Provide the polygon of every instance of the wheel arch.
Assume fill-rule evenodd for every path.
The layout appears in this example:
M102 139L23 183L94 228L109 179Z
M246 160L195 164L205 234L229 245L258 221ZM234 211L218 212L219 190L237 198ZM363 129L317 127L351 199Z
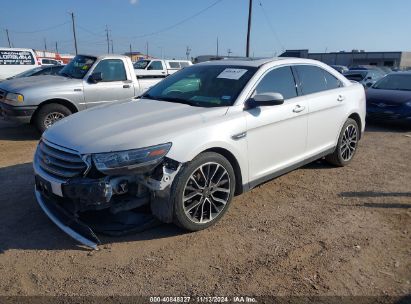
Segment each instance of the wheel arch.
M359 137L361 140L362 131L361 133L362 127L362 123L360 115L358 113L354 112L355 113L350 114L348 118L350 118L356 121L357 124L359 128Z
M42 107L48 104L58 104L62 105L66 107L73 113L75 113L79 111L79 110L75 104L65 99L57 98L53 98L55 99L50 99L46 100L39 104L39 105L33 114L31 118L30 124L31 123L32 123L38 112Z
M235 195L239 195L244 192L243 191L243 179L240 166L238 161L234 155L228 150L224 148L218 147L213 147L203 151L200 153L208 152L212 152L217 153L223 156L229 161L233 168L235 176L236 183L235 186Z

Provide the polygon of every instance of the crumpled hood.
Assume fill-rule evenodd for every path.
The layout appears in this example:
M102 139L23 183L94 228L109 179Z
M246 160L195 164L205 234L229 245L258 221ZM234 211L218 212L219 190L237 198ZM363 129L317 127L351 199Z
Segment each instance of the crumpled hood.
M47 75L37 76L18 78L7 80L0 82L0 88L9 92L20 93L24 95L24 91L30 89L36 89L40 88L49 90L55 88L57 90L63 86L75 86L82 85L82 79L73 79L61 76Z
M51 142L67 148L75 150L82 154L97 153L135 149L170 142L175 138L183 134L188 129L192 131L213 119L224 115L228 107L205 108L155 100L141 99L113 105L99 107L80 112L70 116L58 122L43 134L43 138Z
M404 103L408 101L411 101L411 91L389 90L375 89L371 88L367 90L366 89L367 102L379 103L382 102L388 104L399 104Z

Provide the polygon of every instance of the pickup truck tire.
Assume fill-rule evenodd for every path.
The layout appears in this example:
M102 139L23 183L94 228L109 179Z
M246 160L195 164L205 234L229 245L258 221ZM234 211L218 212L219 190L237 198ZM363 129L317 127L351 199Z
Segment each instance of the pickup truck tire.
M52 104L47 104L40 107L34 118L34 123L39 132L43 133L50 126L57 121L63 118L72 114L72 112L66 107L60 104L54 103L50 103Z
M359 128L357 122L349 117L343 126L341 130L336 148L333 153L325 157L326 161L336 166L342 167L348 165L352 160L356 152L358 147L359 135Z
M228 160L220 154L212 152L206 152L200 154L187 164L177 176L174 181L174 223L183 228L190 231L196 231L204 229L216 223L224 214L227 210L234 195L235 187L235 174L233 168Z

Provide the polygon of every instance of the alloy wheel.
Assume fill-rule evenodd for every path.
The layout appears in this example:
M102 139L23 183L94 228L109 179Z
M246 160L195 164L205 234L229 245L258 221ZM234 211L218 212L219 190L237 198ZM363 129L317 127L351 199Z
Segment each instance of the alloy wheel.
M218 216L223 210L230 199L231 187L231 182L229 174L225 168L220 164L213 162L208 162L195 169L188 179L183 192L183 205L184 211L189 220L195 223L204 224L209 222L218 217Z
M353 124L349 124L346 128L343 134L340 150L340 152L341 158L345 161L349 161L353 156L355 152L357 146L358 140L358 135L357 128Z
M52 112L47 115L44 120L44 125L47 129L48 128L52 125L59 120L60 120L65 117L65 115L61 113L57 112Z

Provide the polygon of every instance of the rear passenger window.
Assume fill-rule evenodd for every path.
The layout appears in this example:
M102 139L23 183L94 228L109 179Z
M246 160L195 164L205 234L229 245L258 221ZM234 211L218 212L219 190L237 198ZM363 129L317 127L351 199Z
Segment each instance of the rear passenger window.
M170 68L175 69L179 69L180 67L179 63L177 62L169 62L169 64Z
M149 67L148 66L148 70L163 70L163 66L161 62L162 61L153 61Z
M281 93L285 99L293 98L297 96L295 81L290 67L281 67L273 70L267 73L260 82L256 88L256 94L269 93Z
M189 65L189 63L185 62L180 62L181 69L182 68L190 66Z
M323 70L326 82L327 88L328 89L335 89L341 87L342 87L342 85L341 81L334 76L328 72L324 70Z
M324 70L320 68L315 66L305 65L299 65L294 67L297 71L300 81L302 93L305 95L319 92L327 90L327 85L324 74Z
M124 66L123 61L118 59L105 59L100 62L96 67L93 72L93 73L100 72L102 73L102 81L104 82L119 81L123 81L127 80L126 72Z

